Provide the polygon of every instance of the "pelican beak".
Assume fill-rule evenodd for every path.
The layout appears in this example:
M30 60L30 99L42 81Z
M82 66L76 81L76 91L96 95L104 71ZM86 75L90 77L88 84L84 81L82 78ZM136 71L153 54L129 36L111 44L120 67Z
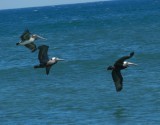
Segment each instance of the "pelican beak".
M137 66L137 64L130 62L128 62L129 67L130 66L134 65L132 66Z
M47 39L38 35L37 36L36 34L37 38L45 40L47 40Z
M58 61L64 61L64 59L57 58Z

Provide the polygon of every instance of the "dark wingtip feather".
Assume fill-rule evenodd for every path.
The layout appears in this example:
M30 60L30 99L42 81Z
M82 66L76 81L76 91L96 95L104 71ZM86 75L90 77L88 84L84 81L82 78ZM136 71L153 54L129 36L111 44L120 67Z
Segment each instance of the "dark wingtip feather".
M131 58L134 54L134 52L131 52L130 55Z
M32 53L36 51L38 49L36 48L31 51Z
M119 92L122 90L122 87L118 88L116 88L116 91Z
M49 72L46 72L46 75L49 75Z

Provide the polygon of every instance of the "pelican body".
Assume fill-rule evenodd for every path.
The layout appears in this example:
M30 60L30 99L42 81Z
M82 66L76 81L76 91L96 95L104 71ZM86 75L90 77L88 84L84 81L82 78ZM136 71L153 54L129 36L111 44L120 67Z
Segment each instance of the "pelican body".
M35 65L34 68L46 68L46 74L48 75L51 68L51 67L59 61L63 61L65 59L56 58L58 57L53 57L50 59L49 60L48 54L48 50L49 46L43 45L42 45L38 47L39 51L38 57L40 64L39 65Z
M108 70L112 70L112 76L116 89L117 92L121 91L123 87L123 78L121 74L121 70L125 69L131 65L135 65L136 67L137 64L125 61L126 60L131 58L134 54L134 52L131 52L129 56L124 56L119 59L115 62L114 66L110 66L106 69Z
M27 28L22 35L20 37L21 41L15 44L17 45L21 45L25 46L31 50L32 52L36 51L37 48L35 44L34 43L35 40L40 39L46 39L40 36L35 34L31 34Z

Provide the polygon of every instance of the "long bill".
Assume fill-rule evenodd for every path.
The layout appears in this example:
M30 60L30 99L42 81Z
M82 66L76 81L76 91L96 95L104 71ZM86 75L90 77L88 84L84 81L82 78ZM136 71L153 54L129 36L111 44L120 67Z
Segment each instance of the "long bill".
M128 65L130 66L134 65L132 66L138 66L138 64L130 62L128 62Z
M58 61L64 61L64 59L57 58Z
M47 39L38 35L36 36L39 38L44 40L48 40Z

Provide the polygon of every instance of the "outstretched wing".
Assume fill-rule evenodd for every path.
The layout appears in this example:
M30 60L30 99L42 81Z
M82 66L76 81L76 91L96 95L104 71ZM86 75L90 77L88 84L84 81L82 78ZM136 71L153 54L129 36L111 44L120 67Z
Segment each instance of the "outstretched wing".
M130 58L134 55L134 52L131 52L129 56L124 56L119 59L114 63L116 64L123 64L124 61Z
M35 49L37 49L35 44L33 42L31 43L23 45L25 46L31 50L33 52L37 50Z
M49 46L43 45L42 45L38 47L39 51L38 57L40 64L44 64L48 62L49 59L48 54L48 50Z
M121 91L123 87L123 78L121 74L120 70L112 70L112 76L116 89L117 92Z
M22 41L25 41L30 39L30 34L31 34L27 28L22 35L20 37Z

